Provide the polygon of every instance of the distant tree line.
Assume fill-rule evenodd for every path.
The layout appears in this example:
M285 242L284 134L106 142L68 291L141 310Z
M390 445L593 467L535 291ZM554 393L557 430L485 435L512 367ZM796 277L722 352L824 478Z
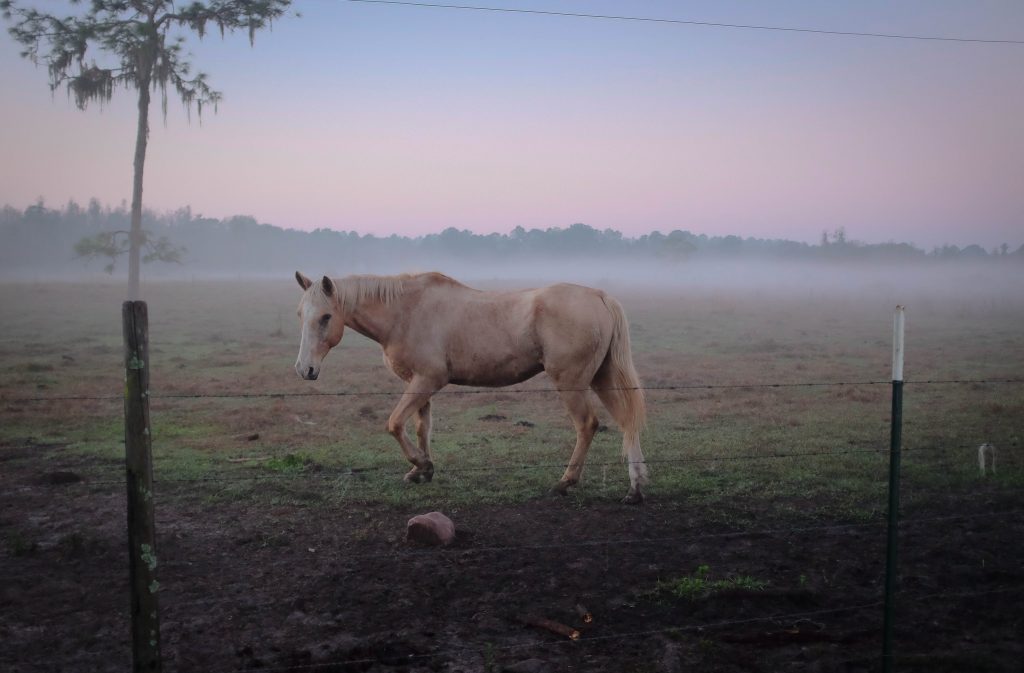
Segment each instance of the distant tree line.
M479 234L453 228L421 237L361 235L355 232L320 229L308 232L262 224L248 215L219 219L198 216L187 207L168 213L144 212L143 227L149 240L160 241L176 253L153 258L179 262L149 269L149 275L289 273L297 268L352 273L388 273L400 270L421 270L469 260L484 263L551 258L612 258L680 264L693 260L722 258L791 261L907 261L980 260L1024 263L1024 244L1013 250L1005 244L989 251L975 244L964 247L946 245L926 251L907 243L870 244L849 240L843 228L824 233L818 244L781 240L695 234L688 231L655 232L632 238L612 229L599 230L582 223L542 230L517 227L507 234ZM112 209L93 199L84 207L72 201L59 209L49 208L41 201L21 210L7 205L0 212L0 268L6 273L53 271L114 270L116 256L90 264L89 257L103 256L102 236L107 232L124 231L130 227L131 213L125 204Z

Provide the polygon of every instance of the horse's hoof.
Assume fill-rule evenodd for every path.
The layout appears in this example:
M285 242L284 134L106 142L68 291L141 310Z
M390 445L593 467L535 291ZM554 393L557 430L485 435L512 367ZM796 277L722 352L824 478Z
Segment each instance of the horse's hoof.
M550 489L549 494L552 496L560 496L564 497L568 495L569 483L561 481L557 483Z
M407 483L417 483L415 484L430 482L432 479L432 472L422 472L417 469L415 469L404 475L403 480Z
M413 467L403 478L404 481L408 483L426 483L432 481L433 471L433 465L429 461L425 467Z
M634 505L638 505L643 503L644 497L640 491L631 491L620 501L624 504Z

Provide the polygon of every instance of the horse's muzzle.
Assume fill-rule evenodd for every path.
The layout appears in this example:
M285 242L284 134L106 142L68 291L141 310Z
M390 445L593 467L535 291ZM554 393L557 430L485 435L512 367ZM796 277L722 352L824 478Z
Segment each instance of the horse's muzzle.
M301 367L297 362L295 368L298 375L305 380L316 380L318 377L318 370L312 366L305 368Z

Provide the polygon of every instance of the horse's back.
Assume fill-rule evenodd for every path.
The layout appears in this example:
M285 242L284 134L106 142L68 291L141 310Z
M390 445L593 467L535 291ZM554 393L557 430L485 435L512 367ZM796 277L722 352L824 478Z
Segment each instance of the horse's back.
M401 349L406 357L412 357L433 367L444 366L450 383L465 385L503 386L525 380L542 371L540 348L532 325L534 291L514 292L491 292L477 290L448 279L431 274L418 289L417 296L412 298L407 316L408 325Z

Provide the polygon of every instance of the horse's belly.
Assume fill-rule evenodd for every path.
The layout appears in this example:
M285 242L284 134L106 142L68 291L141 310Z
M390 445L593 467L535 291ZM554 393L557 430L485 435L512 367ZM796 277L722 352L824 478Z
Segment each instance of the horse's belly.
M450 383L458 385L485 386L490 387L506 386L522 382L534 376L543 371L543 365L537 360L522 360L518 359L498 361L478 360L471 359L469 363L458 364L452 363L450 374Z

